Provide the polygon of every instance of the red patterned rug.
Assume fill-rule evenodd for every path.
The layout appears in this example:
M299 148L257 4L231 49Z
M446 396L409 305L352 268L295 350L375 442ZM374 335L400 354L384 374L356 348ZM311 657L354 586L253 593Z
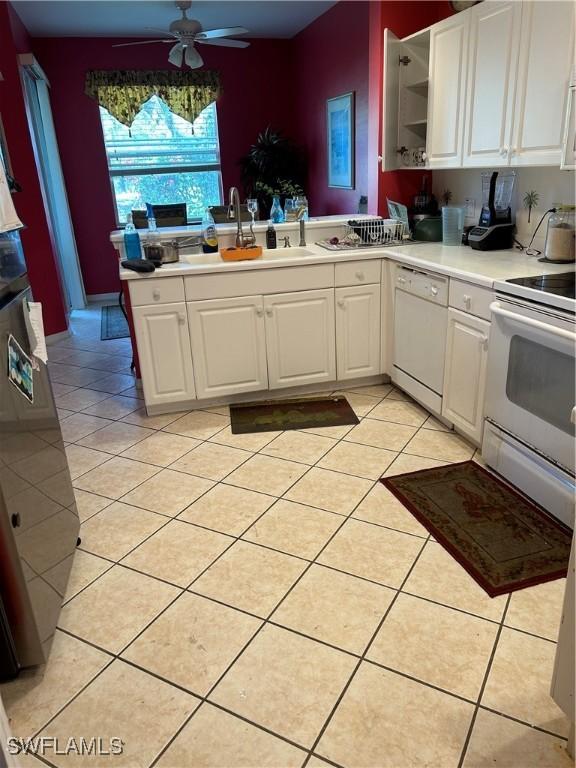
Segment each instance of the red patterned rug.
M566 576L570 551L572 534L570 530L473 461L465 462L383 478L380 480L427 529L434 537L468 572L485 591L492 597Z

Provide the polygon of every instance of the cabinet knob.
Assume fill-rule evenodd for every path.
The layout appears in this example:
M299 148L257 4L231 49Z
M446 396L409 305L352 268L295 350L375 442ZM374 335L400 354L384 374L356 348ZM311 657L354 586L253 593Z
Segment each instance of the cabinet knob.
M365 280L365 274L361 271L357 271L355 274L355 276L358 280L363 281Z
M438 295L438 288L435 286L431 286L430 293L431 291L431 295L436 296Z
M178 322L181 324L185 324L186 322L186 315L183 313L179 313L178 316Z
M483 335L480 337L481 343L484 349L487 349L488 345L488 336L484 335Z
M467 295L463 295L463 302L466 308L466 309L470 309L471 305L471 296Z
M256 310L256 314L258 317L262 317L264 313L264 311L261 307L257 307Z
M21 518L20 513L13 513L11 516L11 523L13 528L17 528L20 527L21 523Z
M268 317L272 317L273 315L273 309L270 307L269 306L266 310L266 314Z
M152 293L153 299L155 300L159 300L160 298L160 292L158 289L154 289Z
M571 423L576 424L576 405L572 410L570 419Z
M402 277L398 277L397 279L397 283L400 285L404 285L406 283L406 279Z
M337 305L341 308L344 309L345 307L345 301L344 299L340 299L337 301Z

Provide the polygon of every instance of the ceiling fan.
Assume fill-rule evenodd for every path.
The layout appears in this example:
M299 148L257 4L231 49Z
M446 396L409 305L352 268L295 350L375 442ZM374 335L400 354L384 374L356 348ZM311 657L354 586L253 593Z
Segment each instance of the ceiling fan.
M228 47L243 48L250 46L248 41L230 39L231 36L247 34L248 30L242 27L232 27L208 30L204 31L199 21L187 17L186 12L191 6L191 0L179 0L174 4L182 13L182 18L172 22L169 27L168 31L146 28L171 36L167 39L147 40L113 45L113 47L123 47L154 43L170 43L174 45L169 52L168 61L179 68L184 64L193 69L202 66L203 59L195 47L195 43Z

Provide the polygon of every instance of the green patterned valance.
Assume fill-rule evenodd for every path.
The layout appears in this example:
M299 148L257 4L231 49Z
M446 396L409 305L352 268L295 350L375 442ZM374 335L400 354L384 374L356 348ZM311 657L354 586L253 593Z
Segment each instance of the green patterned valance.
M220 91L219 74L212 71L170 71L89 71L86 76L85 93L94 99L122 124L130 127L143 104L154 95L160 97L176 115L193 122L203 109L218 98Z

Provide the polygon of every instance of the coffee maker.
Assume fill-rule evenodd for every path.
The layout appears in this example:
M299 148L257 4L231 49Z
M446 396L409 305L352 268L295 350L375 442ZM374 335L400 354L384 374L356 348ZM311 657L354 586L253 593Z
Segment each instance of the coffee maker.
M479 224L468 232L468 242L473 249L482 250L491 250L510 249L513 244L515 226L512 221L511 208L511 201L515 178L515 171L499 174L498 170L493 173L482 173L482 183L483 201Z

